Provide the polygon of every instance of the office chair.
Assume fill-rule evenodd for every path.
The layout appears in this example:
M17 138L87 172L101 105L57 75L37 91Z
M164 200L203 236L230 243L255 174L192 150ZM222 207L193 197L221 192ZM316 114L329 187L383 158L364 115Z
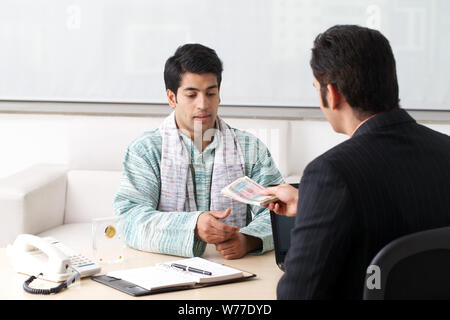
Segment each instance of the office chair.
M371 262L371 266L378 266L379 270L381 287L370 289L366 283L371 282L373 288L375 271L369 270L364 283L363 300L403 300L426 299L450 299L450 227L444 227L415 233L396 239L381 249Z

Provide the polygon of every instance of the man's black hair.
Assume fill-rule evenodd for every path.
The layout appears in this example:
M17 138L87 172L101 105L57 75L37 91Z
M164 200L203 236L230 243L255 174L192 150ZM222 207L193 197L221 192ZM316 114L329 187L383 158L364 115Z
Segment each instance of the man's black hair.
M326 108L327 106L326 99L327 85L332 84L341 93L352 108L362 114L373 114L393 109L399 107L399 93L395 59L389 42L379 31L354 25L337 25L318 35L315 40L310 63L314 75L321 86L321 97Z
M176 94L180 84L182 75L186 72L198 74L213 73L216 75L219 89L220 87L222 76L223 66L221 61L214 50L200 44L185 44L185 45L178 47L174 55L166 61L164 72L164 78L166 89L169 89Z

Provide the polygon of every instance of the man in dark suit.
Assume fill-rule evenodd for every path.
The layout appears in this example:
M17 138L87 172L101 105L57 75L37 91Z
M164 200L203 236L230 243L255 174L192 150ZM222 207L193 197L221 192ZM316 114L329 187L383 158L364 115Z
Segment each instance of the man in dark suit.
M291 246L285 260L286 271L278 284L277 295L279 299L361 299L367 268L379 250L394 239L418 231L450 225L450 137L418 124L407 112L399 107L398 90L395 61L389 42L380 32L363 27L346 25L332 27L316 38L312 52L311 66L314 74L314 85L317 89L322 110L335 131L347 134L350 138L312 161L305 169L298 191L287 184L267 189L267 194L277 195L280 202L269 205L270 209L280 214L297 216L291 236Z

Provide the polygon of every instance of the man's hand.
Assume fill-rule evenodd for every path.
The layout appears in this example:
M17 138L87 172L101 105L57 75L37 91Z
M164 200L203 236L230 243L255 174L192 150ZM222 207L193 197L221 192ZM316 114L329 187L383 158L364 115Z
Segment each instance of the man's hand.
M227 240L216 245L216 249L224 258L228 260L233 259L238 259L242 257L251 251L262 248L262 241L258 238L243 234L237 231L231 238Z
M223 242L227 240L235 234L239 229L238 227L229 225L217 220L225 218L231 213L231 209L228 209L224 211L206 211L199 215L196 226L195 233L201 240L205 242L214 244Z
M266 195L276 196L280 201L263 206L278 214L288 216L295 216L297 211L298 201L298 189L295 188L288 184L284 184L278 186L266 188L261 194Z

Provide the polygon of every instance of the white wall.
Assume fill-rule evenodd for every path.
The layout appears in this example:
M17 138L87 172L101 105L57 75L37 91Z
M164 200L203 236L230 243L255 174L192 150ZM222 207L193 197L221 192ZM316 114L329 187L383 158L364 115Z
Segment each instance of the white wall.
M450 1L446 0L389 1L385 0L310 0L306 1L234 0L220 1L198 0L145 1L139 0L1 0L0 5L0 98L7 100L34 100L165 103L166 99L162 73L166 59L175 52L176 48L185 43L201 43L215 49L224 63L223 83L221 87L222 100L231 105L297 106L317 106L316 92L311 85L313 79L309 64L312 44L316 36L335 24L355 24L379 30L388 38L395 55L402 103L405 108L429 108L450 110L450 66L448 62L450 37L449 28Z
M0 178L10 175L36 163L51 163L68 164L80 168L111 170L120 170L123 155L127 145L144 131L156 128L163 117L138 117L38 114L14 114L0 113ZM281 171L290 176L295 175L301 175L305 166L317 156L339 143L345 140L347 136L335 133L326 120L282 120L225 118L231 125L242 129L257 128L254 133L263 136L263 140L271 151ZM444 133L450 135L450 122L446 123L423 123L431 128Z

